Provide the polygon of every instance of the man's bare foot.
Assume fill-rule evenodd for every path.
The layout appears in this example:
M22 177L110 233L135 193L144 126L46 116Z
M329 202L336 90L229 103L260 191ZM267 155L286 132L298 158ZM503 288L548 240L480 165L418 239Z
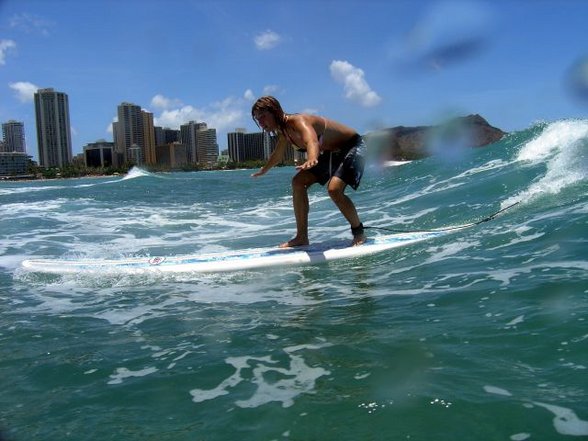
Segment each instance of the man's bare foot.
M367 239L364 233L364 227L362 223L361 223L356 227L352 227L351 230L353 237L352 243L351 246L358 246L364 244Z
M279 244L279 248L283 248L298 247L309 245L309 242L307 238L300 238L296 237L284 243L280 245Z
M359 235L357 235L353 238L351 246L359 246L365 243L367 239L367 238L364 233Z

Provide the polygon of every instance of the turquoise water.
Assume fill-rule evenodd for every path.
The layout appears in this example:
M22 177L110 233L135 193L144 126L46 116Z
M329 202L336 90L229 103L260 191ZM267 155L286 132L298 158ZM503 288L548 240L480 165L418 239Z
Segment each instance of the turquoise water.
M588 120L544 123L510 135L496 145L394 166L369 168L358 192L350 192L366 225L410 230L443 227L476 221L515 202L521 202L492 221L450 235L372 256L318 265L214 275L47 275L23 271L19 264L26 258L103 258L211 252L277 244L294 235L289 185L294 168L275 169L262 178L252 179L248 171L151 174L136 168L127 176L92 179L0 183L0 429L8 440L512 440L552 440L588 438ZM349 237L348 228L321 186L311 189L311 241Z

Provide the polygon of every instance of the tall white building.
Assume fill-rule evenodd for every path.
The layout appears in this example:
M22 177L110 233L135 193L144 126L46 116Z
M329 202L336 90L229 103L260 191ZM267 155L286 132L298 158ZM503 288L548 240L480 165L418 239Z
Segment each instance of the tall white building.
M0 151L9 152L15 152L26 153L25 135L24 128L24 123L11 120L2 124L2 130L4 143Z
M39 164L43 167L62 167L68 164L72 161L72 151L71 138L68 95L62 92L58 92L51 88L39 89L34 95L39 156Z

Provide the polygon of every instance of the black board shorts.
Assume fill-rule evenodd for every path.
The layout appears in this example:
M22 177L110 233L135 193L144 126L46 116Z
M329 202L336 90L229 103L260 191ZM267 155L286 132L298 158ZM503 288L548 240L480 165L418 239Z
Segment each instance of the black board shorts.
M336 151L321 151L316 165L308 170L317 178L317 182L321 185L327 184L332 177L336 176L341 179L355 190L358 188L363 174L365 163L366 146L365 143L360 135L356 135L349 143L348 146Z

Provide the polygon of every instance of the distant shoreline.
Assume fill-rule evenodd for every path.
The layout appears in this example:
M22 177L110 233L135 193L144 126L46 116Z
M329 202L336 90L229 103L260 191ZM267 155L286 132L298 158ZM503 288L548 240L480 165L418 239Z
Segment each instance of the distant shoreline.
M31 182L46 181L65 180L76 179L99 178L110 177L114 176L117 177L121 174L105 174L101 175L97 174L89 174L84 176L62 177L49 178L43 177L36 177L33 175L23 175L14 177L12 176L0 176L0 182L6 181L17 182Z
M74 176L65 176L47 177L35 175L4 176L0 176L0 182L28 182L47 181L94 178L124 177L134 168L130 168L127 172L105 173L91 173ZM151 170L147 167L145 168L134 166L149 173L177 173L187 172L226 171L249 170L259 168L259 166L241 166L234 168L225 168L221 167L209 169L197 169L185 170L181 169L159 170ZM286 164L283 166L288 166L291 164Z

